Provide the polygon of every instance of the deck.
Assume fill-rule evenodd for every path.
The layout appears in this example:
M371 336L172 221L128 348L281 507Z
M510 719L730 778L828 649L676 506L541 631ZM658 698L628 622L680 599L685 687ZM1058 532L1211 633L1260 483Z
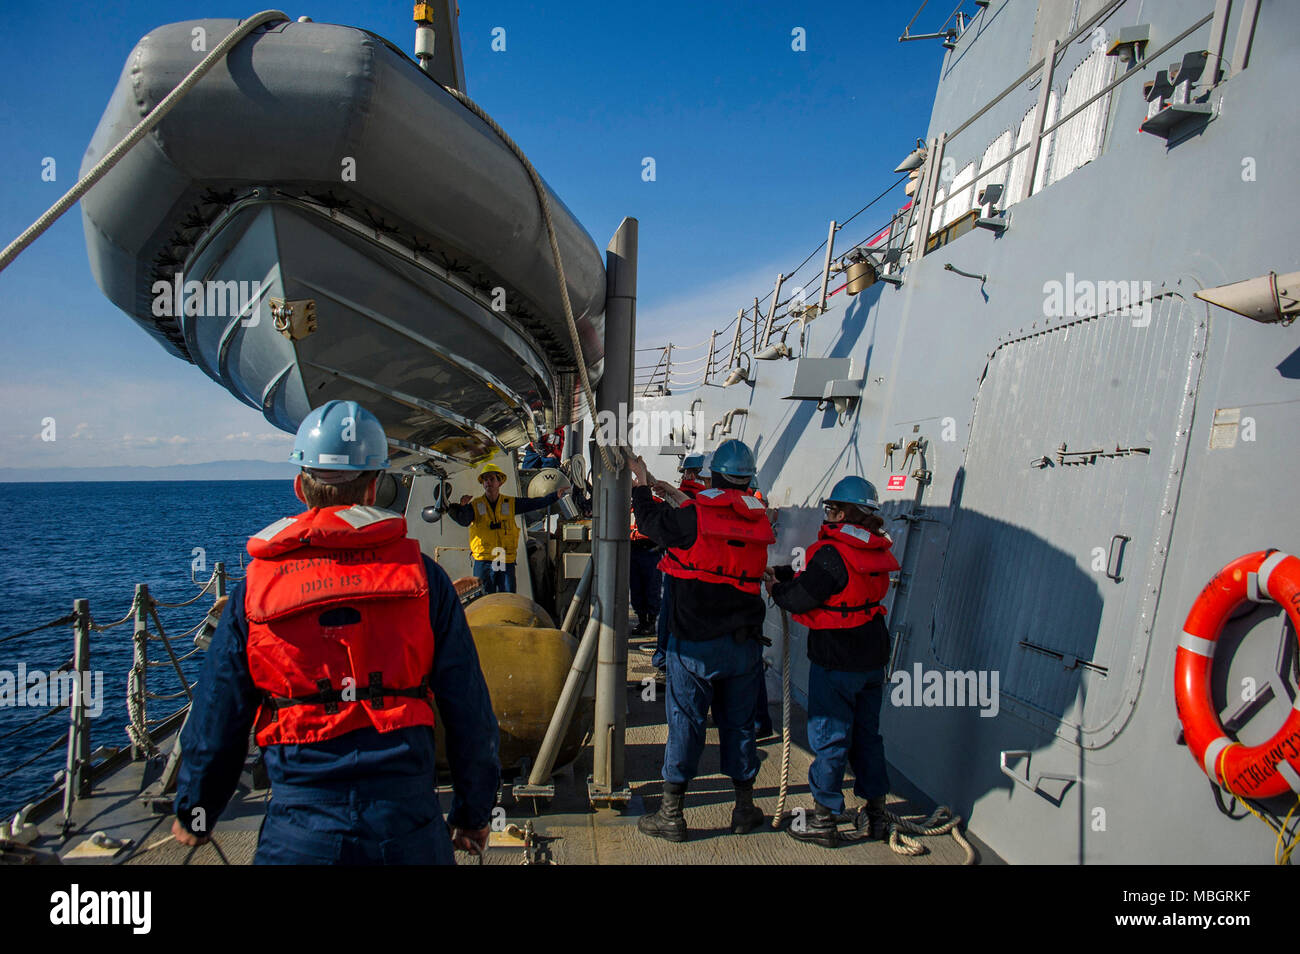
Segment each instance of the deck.
M494 833L483 864L521 864L529 853L536 862L571 865L739 864L746 865L834 864L961 865L966 852L949 834L921 839L928 852L918 856L900 855L883 842L843 845L833 850L795 841L768 824L742 837L729 833L732 784L719 770L716 728L710 728L700 773L687 794L688 841L676 844L641 835L636 826L638 817L657 808L661 791L660 768L666 733L661 690L654 701L642 700L642 678L653 675L648 656L637 650L645 640L633 639L629 654L628 721L625 765L632 799L623 810L589 808L585 792L593 750L586 746L578 760L555 777L556 796L545 806L511 798L509 784L503 786L502 805L506 808L508 824L522 828L531 821L538 839L531 854L508 832ZM139 794L153 779L159 766L134 761L97 784L91 797L78 803L74 813L75 831L65 844L47 835L35 847L58 852L68 864L241 865L252 861L269 790L257 787L247 771L211 842L198 848L183 847L170 838L171 815L154 814L142 801ZM803 712L796 707L792 721L792 745L787 809L813 807L806 780L811 757L805 746ZM777 738L760 744L761 769L755 785L755 801L770 817L778 801L782 742ZM78 858L91 834L100 831L116 839L129 838L132 844L118 852ZM923 817L931 807L891 793L889 808L898 815ZM986 847L968 835L979 864L999 861ZM445 812L450 802L450 788L440 791ZM458 862L476 864L474 857L457 852ZM779 698L773 721L780 725ZM47 833L55 826L48 820L41 828Z

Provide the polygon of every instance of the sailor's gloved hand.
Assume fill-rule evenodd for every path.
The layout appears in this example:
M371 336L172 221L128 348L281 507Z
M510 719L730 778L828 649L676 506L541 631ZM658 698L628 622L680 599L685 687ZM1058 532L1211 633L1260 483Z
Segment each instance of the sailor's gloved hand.
M459 502L461 506L469 505L473 499L470 495L466 494L461 497Z
M486 848L491 829L489 825L483 828L478 830L454 829L452 835L452 843L454 848L467 851L473 854L482 855Z
M638 485L645 486L650 483L650 479L647 466L643 458L637 455L631 455L628 460L629 469L634 479Z
M176 841L181 844L190 847L196 847L207 843L210 840L208 835L200 835L192 833L180 823L179 818L173 820L172 834Z

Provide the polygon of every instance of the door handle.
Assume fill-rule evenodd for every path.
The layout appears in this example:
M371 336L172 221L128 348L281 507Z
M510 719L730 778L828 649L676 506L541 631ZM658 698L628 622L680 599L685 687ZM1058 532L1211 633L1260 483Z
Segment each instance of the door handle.
M1106 576L1116 582L1121 582L1123 578L1119 574L1125 546L1132 538L1122 534L1115 534L1111 539L1107 563Z

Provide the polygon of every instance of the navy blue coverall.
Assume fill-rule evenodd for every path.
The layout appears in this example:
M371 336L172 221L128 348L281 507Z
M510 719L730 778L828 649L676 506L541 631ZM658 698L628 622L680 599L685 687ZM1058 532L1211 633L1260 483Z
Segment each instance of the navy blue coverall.
M877 616L861 626L841 629L810 629L808 639L808 742L815 756L808 773L809 785L816 802L838 814L844 811L843 782L846 764L853 767L855 794L868 800L887 795L889 785L880 720L890 643L884 616ZM823 605L848 585L848 571L839 554L831 546L819 549L804 571L796 576L790 566L772 567L779 582L770 590L774 603L789 612L802 613Z
M726 584L668 577L672 598L662 612L671 614L671 629L666 655L666 701L668 732L662 775L666 783L687 784L696 776L705 741L705 723L711 704L718 729L722 772L738 783L751 782L759 773L755 729L761 671L761 635L766 609L764 599ZM694 508L679 508L654 499L649 488L637 485L631 495L639 530L661 546L685 549L695 544L698 526Z
M259 864L454 864L453 850L436 792L435 737L431 726L412 726L385 733L367 727L319 743L270 745L263 752L273 791L254 860ZM183 754L174 809L182 825L194 832L193 809L201 807L207 824L197 834L208 834L235 791L261 695L249 675L244 581L234 588L210 646L181 741ZM427 557L422 558L429 583L430 624L436 639L430 683L446 740L454 790L449 822L455 828L480 830L489 824L499 783L498 726L463 610L446 571Z

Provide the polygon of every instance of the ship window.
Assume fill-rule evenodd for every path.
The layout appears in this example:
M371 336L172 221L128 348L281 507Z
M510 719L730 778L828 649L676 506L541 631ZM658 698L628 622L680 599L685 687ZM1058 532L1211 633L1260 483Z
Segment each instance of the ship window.
M1110 98L1108 94L1099 98L1076 116L1064 123L1056 133L1056 144L1052 156L1050 182L1059 181L1100 154L1104 136ZM1069 113L1102 88L1112 79L1116 63L1115 57L1107 57L1104 50L1096 50L1075 69L1067 81L1061 104L1061 114Z
M967 213L974 207L973 203L972 182L975 170L975 164L971 162L961 169L954 178L948 190L949 197L943 206L943 213L939 223L941 227L948 225Z

